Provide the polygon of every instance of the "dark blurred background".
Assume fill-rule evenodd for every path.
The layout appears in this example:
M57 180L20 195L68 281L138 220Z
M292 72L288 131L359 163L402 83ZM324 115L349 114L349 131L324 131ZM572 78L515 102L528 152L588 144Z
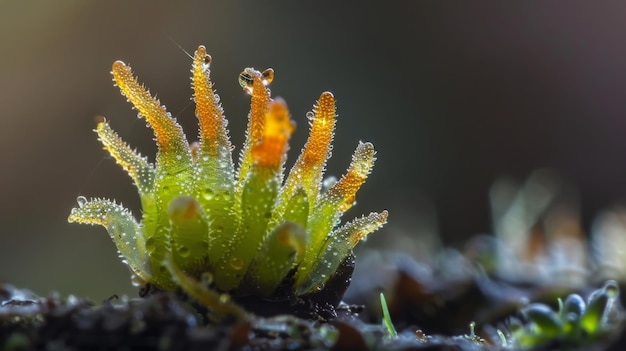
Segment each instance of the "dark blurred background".
M156 1L39 1L0 1L0 185L0 278L43 294L53 290L104 299L115 293L135 294L127 270L116 256L113 244L103 228L67 224L66 218L78 195L116 198L139 214L138 198L130 180L102 149L93 132L95 115L105 115L123 138L152 158L154 154L152 135L111 82L110 67L113 60L124 59L179 120L192 139L196 134L189 78L190 60L177 45L190 52L203 43L213 56L212 76L229 120L233 143L241 146L249 99L238 86L237 75L245 66L276 69L272 92L285 98L299 127L292 143L292 155L299 151L307 135L305 115L322 91L331 90L338 99L339 117L329 174L342 174L359 139L372 141L378 149L378 161L373 174L357 197L359 203L345 218L375 210L390 209L390 224L375 236L406 234L419 243L419 229L436 216L435 226L449 244L459 243L468 236L491 231L487 194L491 183L503 174L522 180L538 167L551 167L579 188L583 225L588 229L595 212L626 199L626 20L626 4L618 2L493 2L489 4L408 1L369 5L330 2Z

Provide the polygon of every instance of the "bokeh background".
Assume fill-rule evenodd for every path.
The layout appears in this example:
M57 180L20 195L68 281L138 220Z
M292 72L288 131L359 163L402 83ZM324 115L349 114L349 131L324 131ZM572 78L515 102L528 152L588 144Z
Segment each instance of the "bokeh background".
M110 65L115 59L125 60L178 119L192 139L196 135L189 79L190 60L178 46L190 52L204 43L213 57L212 76L228 117L234 145L242 144L249 99L238 86L237 75L245 67L274 68L277 74L271 91L285 98L299 127L292 143L292 160L307 136L305 115L322 91L331 90L338 99L339 117L329 174L341 175L359 139L372 141L378 149L378 164L357 198L358 204L346 217L389 208L390 224L376 236L404 234L419 244L423 228L436 228L446 242L455 245L471 235L491 231L487 194L491 183L504 174L522 180L538 167L550 167L578 188L583 226L588 229L595 213L626 198L626 4L618 2L520 2L464 3L441 1L375 2L369 5L354 2L134 1L1 1L0 9L0 279L44 294L55 289L63 294L73 293L99 300L115 294L135 294L127 270L116 257L114 246L103 228L67 224L66 218L78 195L116 198L139 214L138 198L129 178L102 150L93 132L95 116L105 115L123 138L153 158L152 135L111 82Z

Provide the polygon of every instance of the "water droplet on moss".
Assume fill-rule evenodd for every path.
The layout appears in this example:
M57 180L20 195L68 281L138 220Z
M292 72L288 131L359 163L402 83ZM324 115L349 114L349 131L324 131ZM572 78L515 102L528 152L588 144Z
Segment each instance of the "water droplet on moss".
M274 71L272 68L268 68L262 72L262 79L263 85L267 86L268 85L273 81L274 77Z
M146 283L139 277L135 274L132 274L131 277L131 284L135 287L139 287Z
M212 61L212 57L208 54L207 53L203 59L203 63L206 67L207 69L208 67L208 65L209 67Z
M87 201L86 197L82 196L78 196L76 200L78 204L78 206L82 208L87 202Z
M215 194L215 192L210 188L206 188L202 193L203 196L205 200L212 200Z
M230 300L230 295L226 294L222 294L221 296L220 294L219 301L220 303L225 304L229 302Z
M201 281L203 285L208 286L213 283L213 275L209 272L205 272L201 274Z
M251 95L253 90L253 80L252 75L250 72L253 70L250 68L246 68L245 70L240 73L238 80L240 85L244 90L247 94Z

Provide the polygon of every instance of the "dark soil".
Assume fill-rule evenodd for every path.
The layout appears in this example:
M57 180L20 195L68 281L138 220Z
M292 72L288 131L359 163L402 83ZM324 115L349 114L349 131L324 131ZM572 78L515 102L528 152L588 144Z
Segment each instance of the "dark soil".
M497 289L482 282L471 281L439 283L438 288L424 286L406 276L399 279L393 303L390 307L394 311L394 323L400 328L398 337L392 338L383 326L358 313L363 308L341 304L335 309L336 317L326 320L301 318L288 314L266 317L252 315L248 321L215 324L208 322L205 314L171 292L157 292L143 298L113 297L99 304L74 297L62 298L55 294L40 298L27 290L16 288L8 284L0 285L0 349L9 351L24 350L245 350L502 350L492 326L499 325L510 312L505 301L498 301ZM624 336L619 331L620 338L614 342L608 339L598 344L585 347L579 350L624 350ZM467 318L481 317L487 327L482 329L481 336L469 334ZM541 348L559 350L559 345ZM427 306L437 301L435 309ZM464 327L465 333L454 333ZM456 291L452 295L442 291ZM535 291L536 297L542 294Z
M159 292L144 298L131 299L114 297L99 304L72 297L63 299L53 294L44 298L36 296L29 291L5 284L0 287L2 302L0 309L0 344L3 350L212 350L320 350L419 349L444 349L448 350L477 349L469 339L442 340L426 344L414 336L398 338L396 342L389 342L385 328L377 325L369 325L360 321L353 308L342 304L337 308L338 318L328 323L303 319L288 315L281 315L273 317L252 317L251 321L220 325L206 324L203 316L197 313L191 305L178 299L174 293Z

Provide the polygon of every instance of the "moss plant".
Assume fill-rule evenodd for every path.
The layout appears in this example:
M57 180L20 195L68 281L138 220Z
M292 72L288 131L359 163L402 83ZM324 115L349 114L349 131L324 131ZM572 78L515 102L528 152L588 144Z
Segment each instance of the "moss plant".
M623 318L619 301L619 287L615 281L607 281L602 288L595 291L590 295L587 302L577 294L570 294L563 302L559 299L559 311L555 311L545 304L534 303L522 309L521 313L528 322L523 325L514 322L511 327L513 343L524 349L531 349L547 345L558 345L562 347L579 347L600 341L615 331L620 324Z
M309 117L310 131L309 139L288 175L283 177L288 141L294 129L284 100L271 98L267 86L275 77L272 69L261 72L247 67L238 78L244 90L251 95L251 107L245 142L235 169L225 118L209 77L211 58L200 45L193 58L192 83L199 127L199 142L190 144L181 127L165 108L136 79L128 66L119 60L113 64L112 73L117 86L153 129L158 149L155 163L151 163L120 139L105 119L97 125L96 132L104 147L130 175L138 190L142 206L142 219L139 223L129 210L111 200L78 198L78 207L73 208L69 217L70 222L102 225L106 228L121 255L134 274L134 281L143 284L149 283L163 290L173 290L181 286L193 295L204 294L195 283L202 279L220 291L242 296L271 297L286 284L292 294L300 296L314 293L323 288L358 242L386 222L388 212L372 213L339 226L341 215L353 205L356 193L371 171L375 158L372 143L359 142L348 169L341 179L325 190L321 187L326 160L329 156L336 116L334 95L323 92Z

